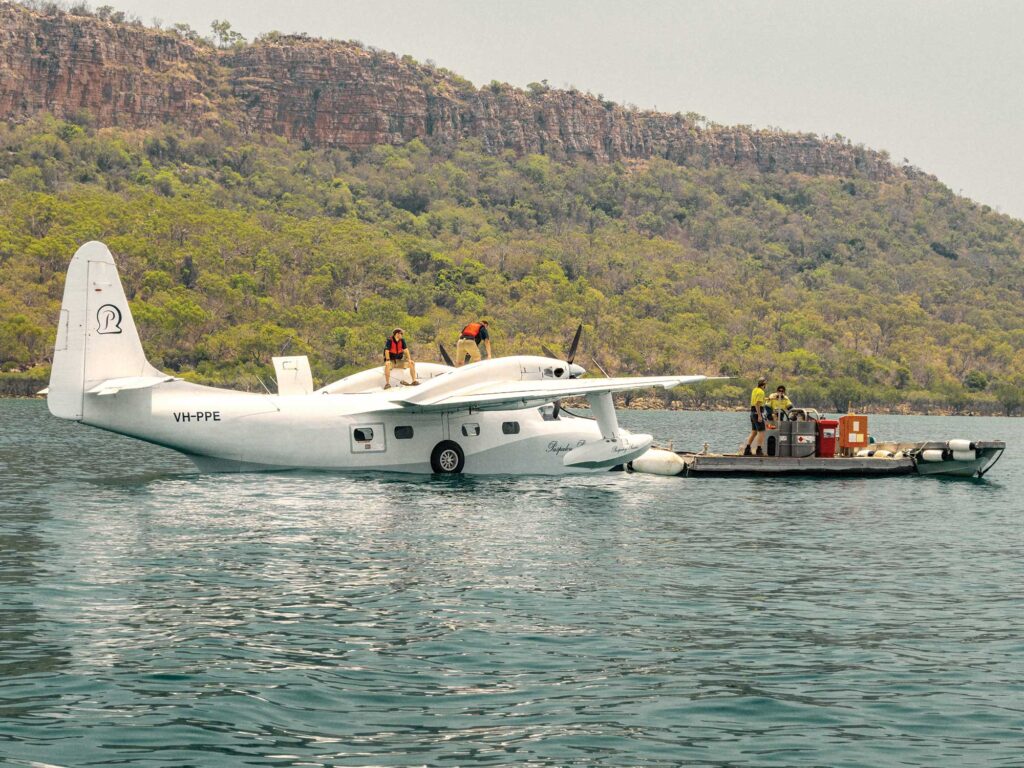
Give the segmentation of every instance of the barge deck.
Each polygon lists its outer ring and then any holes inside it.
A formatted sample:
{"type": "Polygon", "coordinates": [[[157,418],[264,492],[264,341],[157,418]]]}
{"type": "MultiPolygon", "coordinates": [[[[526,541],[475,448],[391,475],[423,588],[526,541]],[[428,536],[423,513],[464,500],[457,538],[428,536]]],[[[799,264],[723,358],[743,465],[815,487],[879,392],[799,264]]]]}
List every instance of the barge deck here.
{"type": "Polygon", "coordinates": [[[874,445],[869,455],[824,457],[811,456],[799,458],[679,451],[655,447],[625,467],[634,472],[679,476],[749,477],[754,476],[868,477],[881,477],[912,474],[969,477],[982,477],[998,460],[1005,449],[1004,441],[971,441],[969,449],[958,450],[965,441],[927,441],[912,443],[885,442],[874,445]]]}

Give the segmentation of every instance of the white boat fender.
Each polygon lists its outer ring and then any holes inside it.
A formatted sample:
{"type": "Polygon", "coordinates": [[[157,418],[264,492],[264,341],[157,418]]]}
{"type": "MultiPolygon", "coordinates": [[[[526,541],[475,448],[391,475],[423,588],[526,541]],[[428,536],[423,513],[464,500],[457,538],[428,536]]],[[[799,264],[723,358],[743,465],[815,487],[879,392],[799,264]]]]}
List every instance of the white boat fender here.
{"type": "Polygon", "coordinates": [[[971,451],[975,450],[975,444],[969,440],[961,439],[955,439],[948,441],[947,446],[952,451],[971,451]]]}
{"type": "Polygon", "coordinates": [[[896,459],[900,459],[904,458],[905,454],[902,450],[893,453],[892,458],[896,459]]]}
{"type": "Polygon", "coordinates": [[[931,449],[923,451],[919,455],[920,459],[927,462],[940,462],[944,460],[943,451],[938,449],[931,449]]]}
{"type": "Polygon", "coordinates": [[[873,454],[872,450],[866,448],[862,448],[856,451],[855,456],[860,458],[869,457],[873,454]]]}
{"type": "Polygon", "coordinates": [[[973,450],[952,450],[952,459],[955,461],[975,461],[977,458],[977,453],[973,450]]]}
{"type": "Polygon", "coordinates": [[[891,451],[883,450],[879,450],[874,452],[874,457],[879,458],[890,458],[894,455],[891,451]]]}
{"type": "Polygon", "coordinates": [[[651,448],[639,457],[633,460],[631,464],[633,471],[650,474],[672,476],[680,474],[684,469],[685,463],[679,455],[672,451],[655,448],[651,448]]]}

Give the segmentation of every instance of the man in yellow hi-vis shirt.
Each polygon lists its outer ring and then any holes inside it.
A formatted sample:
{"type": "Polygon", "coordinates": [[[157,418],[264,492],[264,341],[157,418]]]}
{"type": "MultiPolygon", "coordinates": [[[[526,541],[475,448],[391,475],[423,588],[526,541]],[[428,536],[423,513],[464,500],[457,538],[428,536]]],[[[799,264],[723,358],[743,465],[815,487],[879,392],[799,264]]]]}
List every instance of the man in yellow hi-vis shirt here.
{"type": "Polygon", "coordinates": [[[777,422],[783,419],[787,419],[789,410],[792,408],[792,402],[787,395],[785,386],[779,385],[776,391],[768,396],[768,404],[772,410],[772,420],[777,422]]]}
{"type": "Polygon", "coordinates": [[[766,377],[761,377],[752,391],[750,401],[750,418],[752,430],[745,442],[743,456],[765,456],[763,448],[766,434],[765,407],[767,400],[764,388],[767,383],[766,377]]]}

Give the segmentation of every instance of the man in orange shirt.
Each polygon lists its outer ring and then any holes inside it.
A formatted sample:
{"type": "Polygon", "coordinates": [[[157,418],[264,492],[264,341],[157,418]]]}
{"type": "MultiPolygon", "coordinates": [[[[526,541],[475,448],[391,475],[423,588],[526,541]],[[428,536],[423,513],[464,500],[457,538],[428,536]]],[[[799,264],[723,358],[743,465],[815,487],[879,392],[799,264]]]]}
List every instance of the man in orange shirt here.
{"type": "Polygon", "coordinates": [[[486,352],[487,360],[492,358],[491,347],[488,329],[489,324],[487,320],[482,320],[468,324],[462,330],[456,347],[455,366],[463,366],[467,354],[473,363],[481,360],[481,354],[478,347],[483,344],[486,352]]]}

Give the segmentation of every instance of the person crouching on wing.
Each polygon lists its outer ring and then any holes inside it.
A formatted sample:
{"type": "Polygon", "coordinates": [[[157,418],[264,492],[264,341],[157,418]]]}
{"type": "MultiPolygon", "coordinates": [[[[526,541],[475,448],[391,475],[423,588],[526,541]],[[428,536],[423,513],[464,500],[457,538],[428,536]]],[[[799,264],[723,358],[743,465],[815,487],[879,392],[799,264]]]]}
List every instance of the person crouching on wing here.
{"type": "Polygon", "coordinates": [[[456,367],[463,366],[467,354],[472,362],[477,362],[481,360],[481,354],[479,348],[480,344],[484,345],[487,359],[491,359],[491,345],[488,330],[488,320],[482,320],[468,324],[462,329],[456,348],[456,354],[455,363],[456,367]]]}
{"type": "Polygon", "coordinates": [[[767,378],[761,377],[752,391],[750,401],[750,418],[752,429],[750,434],[746,440],[742,456],[764,456],[763,446],[765,439],[766,422],[765,415],[765,407],[767,400],[764,388],[767,383],[767,378]]]}
{"type": "Polygon", "coordinates": [[[384,353],[384,364],[385,384],[384,389],[391,388],[390,377],[392,368],[403,370],[408,369],[410,373],[411,385],[417,385],[421,383],[416,379],[415,366],[411,356],[411,352],[404,339],[404,331],[400,328],[396,328],[386,342],[384,353]]]}
{"type": "Polygon", "coordinates": [[[772,411],[772,417],[774,421],[788,420],[788,416],[789,412],[792,407],[792,403],[786,393],[786,387],[782,385],[778,385],[776,392],[768,396],[768,403],[772,411]]]}

